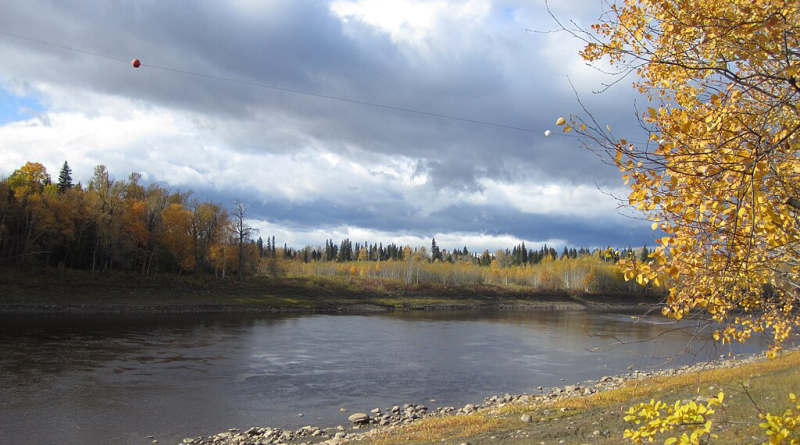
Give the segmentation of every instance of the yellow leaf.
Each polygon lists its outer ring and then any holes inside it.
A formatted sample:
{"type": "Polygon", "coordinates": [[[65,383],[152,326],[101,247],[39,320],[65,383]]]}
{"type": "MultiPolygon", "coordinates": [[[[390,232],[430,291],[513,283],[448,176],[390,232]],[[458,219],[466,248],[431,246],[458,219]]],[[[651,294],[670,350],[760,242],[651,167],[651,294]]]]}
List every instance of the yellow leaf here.
{"type": "Polygon", "coordinates": [[[556,125],[564,125],[566,122],[565,118],[561,117],[559,117],[556,122],[556,125]]]}
{"type": "Polygon", "coordinates": [[[572,127],[568,125],[563,129],[563,132],[570,132],[572,129],[572,127]]]}

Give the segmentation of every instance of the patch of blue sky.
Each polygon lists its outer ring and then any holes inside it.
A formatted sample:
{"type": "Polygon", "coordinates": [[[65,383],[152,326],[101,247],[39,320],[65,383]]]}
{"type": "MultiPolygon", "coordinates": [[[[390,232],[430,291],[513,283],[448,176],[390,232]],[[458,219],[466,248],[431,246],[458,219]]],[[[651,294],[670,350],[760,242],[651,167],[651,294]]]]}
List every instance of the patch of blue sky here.
{"type": "Polygon", "coordinates": [[[0,87],[0,126],[13,122],[28,119],[46,110],[39,102],[35,96],[18,96],[0,87]]]}
{"type": "Polygon", "coordinates": [[[508,20],[513,22],[516,18],[516,14],[517,8],[508,6],[502,9],[503,16],[508,20]]]}

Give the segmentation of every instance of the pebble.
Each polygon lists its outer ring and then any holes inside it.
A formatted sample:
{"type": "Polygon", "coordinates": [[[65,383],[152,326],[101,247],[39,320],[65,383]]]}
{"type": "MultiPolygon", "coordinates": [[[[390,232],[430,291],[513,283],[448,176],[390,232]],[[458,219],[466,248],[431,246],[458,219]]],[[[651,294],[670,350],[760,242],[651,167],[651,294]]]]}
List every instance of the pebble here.
{"type": "Polygon", "coordinates": [[[364,413],[355,413],[348,417],[348,421],[355,425],[359,425],[368,424],[370,420],[370,416],[368,414],[364,413]]]}
{"type": "Polygon", "coordinates": [[[527,414],[523,414],[520,420],[525,423],[529,423],[533,420],[532,419],[531,415],[527,414]]]}

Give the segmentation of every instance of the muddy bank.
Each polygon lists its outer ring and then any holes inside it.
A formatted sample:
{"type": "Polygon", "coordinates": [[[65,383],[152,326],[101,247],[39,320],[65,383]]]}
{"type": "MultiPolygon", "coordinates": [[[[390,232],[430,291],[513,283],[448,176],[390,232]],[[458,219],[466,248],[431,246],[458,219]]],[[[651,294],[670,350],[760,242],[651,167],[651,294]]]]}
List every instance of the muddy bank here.
{"type": "Polygon", "coordinates": [[[557,300],[525,301],[480,304],[472,303],[419,303],[414,301],[413,296],[404,302],[402,297],[397,297],[401,304],[384,304],[367,302],[335,305],[321,305],[293,306],[211,303],[195,304],[191,303],[181,304],[143,305],[132,303],[50,303],[46,304],[28,303],[3,303],[0,299],[0,313],[71,313],[88,314],[92,313],[105,314],[144,313],[165,314],[216,313],[348,313],[359,314],[395,311],[424,310],[437,310],[441,311],[456,310],[573,310],[618,311],[644,313],[657,307],[657,302],[637,299],[626,302],[603,302],[600,297],[596,297],[598,301],[561,301],[557,300]]]}
{"type": "Polygon", "coordinates": [[[403,286],[388,282],[379,285],[369,282],[314,281],[298,278],[276,280],[256,278],[241,282],[199,281],[188,279],[136,279],[130,276],[114,277],[24,277],[0,280],[0,312],[151,313],[259,312],[264,313],[340,312],[363,313],[398,310],[526,309],[579,310],[635,310],[643,312],[657,305],[662,299],[661,295],[614,293],[599,294],[534,291],[530,289],[486,285],[457,287],[403,286]]]}

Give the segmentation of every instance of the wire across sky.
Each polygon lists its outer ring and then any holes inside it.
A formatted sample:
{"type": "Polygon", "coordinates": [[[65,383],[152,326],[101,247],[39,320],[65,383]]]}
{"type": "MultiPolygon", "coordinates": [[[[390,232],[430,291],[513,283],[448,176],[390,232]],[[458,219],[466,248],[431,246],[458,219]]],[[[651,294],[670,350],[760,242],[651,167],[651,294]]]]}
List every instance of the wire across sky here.
{"type": "MultiPolygon", "coordinates": [[[[142,61],[139,69],[147,68],[196,77],[289,93],[377,108],[438,118],[505,129],[521,131],[545,135],[545,130],[529,128],[450,115],[360,100],[326,94],[317,93],[244,80],[185,70],[171,67],[148,64],[142,61]]],[[[78,53],[130,65],[130,59],[99,53],[4,31],[0,30],[0,35],[78,53]]],[[[579,137],[578,135],[559,133],[550,133],[555,136],[572,137],[579,137]]]]}

